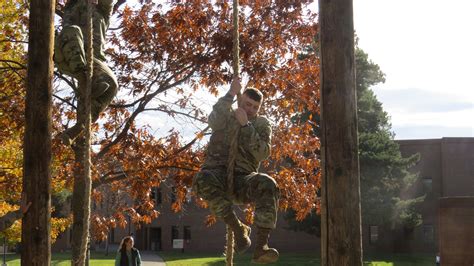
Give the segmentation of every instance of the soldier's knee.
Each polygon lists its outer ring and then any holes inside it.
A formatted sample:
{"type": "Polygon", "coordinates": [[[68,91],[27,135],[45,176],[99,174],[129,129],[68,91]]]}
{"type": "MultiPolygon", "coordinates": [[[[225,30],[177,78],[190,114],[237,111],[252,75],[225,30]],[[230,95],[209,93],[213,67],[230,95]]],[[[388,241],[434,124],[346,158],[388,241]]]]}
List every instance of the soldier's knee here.
{"type": "Polygon", "coordinates": [[[94,66],[94,71],[96,72],[96,76],[93,78],[93,82],[97,88],[97,92],[103,92],[97,96],[102,97],[106,98],[111,101],[116,94],[118,90],[118,84],[117,80],[115,76],[110,69],[102,63],[97,65],[97,62],[94,66]]]}
{"type": "Polygon", "coordinates": [[[110,76],[108,81],[109,81],[110,88],[109,89],[112,95],[113,94],[115,96],[117,92],[118,88],[118,83],[115,76],[113,75],[114,76],[110,76]]]}
{"type": "Polygon", "coordinates": [[[221,186],[216,178],[210,171],[203,170],[198,173],[195,176],[193,180],[193,188],[198,196],[203,197],[205,200],[209,194],[213,194],[216,190],[219,190],[221,186]]]}

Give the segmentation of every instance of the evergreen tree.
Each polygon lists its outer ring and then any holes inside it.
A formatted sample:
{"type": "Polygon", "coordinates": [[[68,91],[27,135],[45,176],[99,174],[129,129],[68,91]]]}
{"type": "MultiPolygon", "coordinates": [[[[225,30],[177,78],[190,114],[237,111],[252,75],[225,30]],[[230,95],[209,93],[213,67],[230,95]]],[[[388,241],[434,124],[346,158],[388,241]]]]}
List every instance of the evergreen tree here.
{"type": "Polygon", "coordinates": [[[408,199],[399,198],[401,191],[412,185],[418,177],[408,172],[409,168],[419,160],[419,156],[402,157],[398,145],[394,140],[394,135],[391,131],[391,126],[388,115],[383,109],[382,105],[377,99],[370,87],[379,83],[385,82],[385,75],[375,63],[368,59],[368,54],[356,47],[356,73],[358,108],[359,156],[360,167],[362,218],[365,225],[370,220],[370,224],[394,227],[399,224],[409,227],[413,227],[421,223],[421,215],[415,211],[415,204],[423,200],[423,197],[408,199]]]}
{"type": "MultiPolygon", "coordinates": [[[[391,228],[402,226],[410,228],[421,224],[421,215],[416,212],[416,204],[422,201],[424,197],[405,199],[400,198],[401,192],[412,185],[418,177],[408,172],[409,168],[419,160],[419,156],[402,157],[398,145],[395,141],[388,115],[383,109],[382,105],[370,87],[377,84],[385,82],[385,74],[381,71],[379,66],[370,60],[367,53],[356,46],[355,56],[356,66],[356,81],[358,112],[359,153],[362,214],[363,224],[370,224],[391,228]]],[[[302,221],[296,221],[294,212],[287,212],[286,217],[292,230],[303,231],[312,234],[319,235],[319,229],[313,228],[320,225],[320,216],[313,212],[302,221]]],[[[303,55],[300,60],[306,60],[303,55]]]]}

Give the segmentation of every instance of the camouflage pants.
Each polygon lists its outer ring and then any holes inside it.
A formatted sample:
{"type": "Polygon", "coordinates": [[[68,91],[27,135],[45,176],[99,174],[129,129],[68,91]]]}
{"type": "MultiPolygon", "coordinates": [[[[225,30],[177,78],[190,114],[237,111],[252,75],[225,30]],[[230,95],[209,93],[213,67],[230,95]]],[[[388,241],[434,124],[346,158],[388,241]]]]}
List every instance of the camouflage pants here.
{"type": "Polygon", "coordinates": [[[193,188],[198,196],[209,202],[211,212],[221,219],[232,212],[232,205],[236,203],[240,204],[255,203],[255,224],[260,227],[269,228],[275,228],[276,224],[279,195],[279,189],[274,179],[266,174],[256,172],[246,175],[236,173],[234,176],[234,192],[231,198],[226,191],[226,181],[227,177],[225,169],[203,169],[194,177],[193,184],[193,188]]]}
{"type": "MultiPolygon", "coordinates": [[[[55,43],[55,49],[54,60],[59,71],[77,79],[79,83],[79,91],[75,91],[78,96],[84,95],[81,89],[86,87],[80,84],[85,84],[86,62],[84,48],[84,40],[81,29],[77,26],[66,26],[57,37],[55,43]]],[[[118,86],[116,78],[111,69],[101,60],[94,58],[93,63],[93,74],[91,88],[91,116],[93,122],[97,120],[100,114],[110,103],[116,95],[118,86]]]]}

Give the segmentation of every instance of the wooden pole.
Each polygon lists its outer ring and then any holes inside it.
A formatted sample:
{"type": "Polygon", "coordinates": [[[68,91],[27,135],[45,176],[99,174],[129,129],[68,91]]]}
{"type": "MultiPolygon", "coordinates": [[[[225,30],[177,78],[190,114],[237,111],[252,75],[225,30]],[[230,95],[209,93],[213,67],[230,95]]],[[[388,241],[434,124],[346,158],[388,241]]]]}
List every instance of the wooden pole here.
{"type": "Polygon", "coordinates": [[[23,189],[27,197],[26,202],[32,202],[22,221],[22,248],[21,257],[22,265],[33,265],[37,266],[50,265],[51,259],[51,240],[50,236],[51,230],[50,221],[51,215],[50,211],[51,205],[51,140],[52,122],[51,118],[52,108],[53,69],[54,65],[53,60],[54,14],[55,0],[32,0],[30,4],[28,58],[24,142],[23,155],[24,160],[23,189]]]}
{"type": "Polygon", "coordinates": [[[354,47],[353,7],[352,0],[319,0],[319,10],[321,64],[321,91],[322,143],[322,206],[321,210],[322,224],[322,265],[335,265],[339,266],[348,265],[362,265],[362,251],[359,172],[358,151],[357,118],[354,47]]]}
{"type": "Polygon", "coordinates": [[[86,27],[86,32],[84,32],[85,42],[84,41],[87,63],[87,72],[85,84],[79,84],[81,93],[80,97],[78,97],[78,117],[77,121],[83,121],[84,129],[84,133],[79,136],[76,141],[76,146],[74,147],[76,166],[74,172],[73,205],[73,232],[72,255],[72,265],[76,266],[88,265],[88,249],[90,240],[89,232],[90,228],[91,198],[91,164],[90,157],[91,113],[91,84],[93,73],[93,28],[92,21],[93,5],[98,1],[88,0],[80,0],[86,1],[87,7],[87,11],[86,16],[87,20],[86,27]]]}

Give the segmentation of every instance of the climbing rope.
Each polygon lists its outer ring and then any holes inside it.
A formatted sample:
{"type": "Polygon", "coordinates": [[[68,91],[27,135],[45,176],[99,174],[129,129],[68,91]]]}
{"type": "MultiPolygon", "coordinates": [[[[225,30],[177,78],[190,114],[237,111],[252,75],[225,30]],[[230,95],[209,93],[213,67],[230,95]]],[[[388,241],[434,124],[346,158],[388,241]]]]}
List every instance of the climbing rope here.
{"type": "MultiPolygon", "coordinates": [[[[236,126],[232,125],[231,136],[230,149],[227,170],[227,194],[232,198],[234,183],[234,177],[235,157],[238,150],[238,143],[239,127],[234,127],[236,126]]],[[[233,0],[233,68],[233,78],[235,79],[239,77],[239,64],[240,66],[239,57],[239,23],[238,0],[233,0]]],[[[226,266],[233,266],[234,244],[234,235],[232,230],[229,225],[227,225],[226,244],[226,266]]],[[[239,90],[237,97],[239,99],[241,94],[239,90]]]]}

